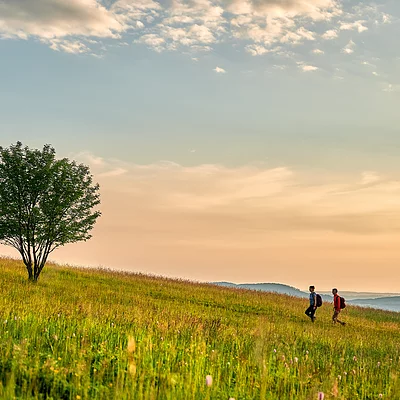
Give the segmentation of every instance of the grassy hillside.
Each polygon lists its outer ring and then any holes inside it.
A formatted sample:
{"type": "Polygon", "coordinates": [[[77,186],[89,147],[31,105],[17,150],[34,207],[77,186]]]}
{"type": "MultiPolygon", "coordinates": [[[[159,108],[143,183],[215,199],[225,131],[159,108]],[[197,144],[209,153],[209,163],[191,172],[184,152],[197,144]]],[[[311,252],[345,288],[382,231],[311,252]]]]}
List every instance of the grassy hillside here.
{"type": "Polygon", "coordinates": [[[325,393],[325,399],[400,399],[400,343],[400,314],[348,307],[342,316],[349,324],[344,327],[331,325],[331,305],[325,304],[317,312],[318,320],[313,325],[304,314],[307,301],[282,295],[233,289],[137,275],[51,266],[46,267],[38,284],[28,284],[22,263],[0,258],[0,399],[40,399],[230,399],[317,399],[320,391],[325,393]],[[205,384],[207,374],[213,377],[211,387],[205,384]]]}

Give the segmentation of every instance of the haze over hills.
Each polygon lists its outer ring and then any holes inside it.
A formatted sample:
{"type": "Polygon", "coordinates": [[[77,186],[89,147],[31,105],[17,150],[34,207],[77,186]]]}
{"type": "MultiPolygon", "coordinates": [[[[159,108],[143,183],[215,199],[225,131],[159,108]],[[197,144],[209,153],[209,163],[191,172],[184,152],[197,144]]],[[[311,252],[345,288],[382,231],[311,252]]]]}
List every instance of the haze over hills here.
{"type": "MultiPolygon", "coordinates": [[[[400,294],[394,293],[383,293],[363,292],[341,291],[340,293],[346,300],[348,304],[365,307],[369,307],[384,310],[400,312],[400,294]]],[[[276,283],[251,283],[237,284],[229,282],[210,282],[213,284],[221,286],[243,289],[255,290],[285,294],[292,296],[304,298],[308,298],[309,293],[302,291],[297,288],[288,285],[276,283]]],[[[323,291],[318,293],[320,293],[325,303],[332,301],[332,296],[330,292],[323,291]]]]}
{"type": "MultiPolygon", "coordinates": [[[[365,292],[343,291],[340,291],[340,294],[344,297],[349,300],[358,299],[374,299],[386,297],[393,297],[400,296],[400,293],[387,293],[365,292]]],[[[321,294],[331,295],[331,292],[322,291],[321,294]]]]}
{"type": "Polygon", "coordinates": [[[229,282],[210,282],[213,284],[221,286],[238,288],[241,289],[246,289],[263,291],[272,292],[294,296],[299,297],[308,297],[308,294],[294,287],[288,285],[275,283],[251,283],[237,284],[229,282]]]}

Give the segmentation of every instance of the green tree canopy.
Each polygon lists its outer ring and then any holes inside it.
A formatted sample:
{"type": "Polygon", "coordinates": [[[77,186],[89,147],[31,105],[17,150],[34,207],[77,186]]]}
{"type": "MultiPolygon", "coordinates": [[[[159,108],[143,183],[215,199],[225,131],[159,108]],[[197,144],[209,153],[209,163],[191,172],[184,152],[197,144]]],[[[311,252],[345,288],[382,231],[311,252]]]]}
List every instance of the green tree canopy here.
{"type": "Polygon", "coordinates": [[[88,167],[65,158],[57,160],[55,156],[55,149],[49,145],[45,145],[42,150],[28,148],[20,142],[7,148],[0,147],[0,243],[11,246],[18,250],[27,269],[30,280],[37,281],[50,253],[60,246],[79,241],[85,241],[91,238],[90,232],[101,213],[95,207],[100,203],[99,184],[94,184],[88,167]]]}

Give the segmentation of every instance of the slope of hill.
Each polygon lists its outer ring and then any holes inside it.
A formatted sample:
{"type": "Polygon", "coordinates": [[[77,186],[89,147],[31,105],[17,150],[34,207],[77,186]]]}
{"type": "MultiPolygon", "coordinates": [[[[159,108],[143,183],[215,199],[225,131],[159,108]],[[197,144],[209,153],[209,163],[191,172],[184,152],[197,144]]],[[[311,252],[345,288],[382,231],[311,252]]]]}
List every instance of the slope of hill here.
{"type": "Polygon", "coordinates": [[[48,265],[37,284],[28,283],[22,263],[0,258],[0,399],[160,399],[164,400],[203,399],[288,399],[305,400],[318,398],[318,392],[325,392],[325,399],[400,399],[400,348],[397,343],[400,332],[400,314],[348,306],[342,317],[348,323],[346,327],[331,325],[331,307],[324,306],[317,310],[317,321],[313,325],[304,314],[306,299],[277,294],[109,271],[78,269],[48,265]]]}

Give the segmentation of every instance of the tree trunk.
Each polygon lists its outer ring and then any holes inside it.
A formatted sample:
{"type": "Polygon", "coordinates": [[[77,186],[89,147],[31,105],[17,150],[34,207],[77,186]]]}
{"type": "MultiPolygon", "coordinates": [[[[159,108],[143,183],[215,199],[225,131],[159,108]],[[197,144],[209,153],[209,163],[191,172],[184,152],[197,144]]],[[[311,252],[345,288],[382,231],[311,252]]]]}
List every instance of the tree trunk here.
{"type": "Polygon", "coordinates": [[[32,265],[28,264],[30,263],[25,263],[28,273],[28,279],[29,281],[33,281],[35,280],[34,277],[32,266],[32,265]]]}

